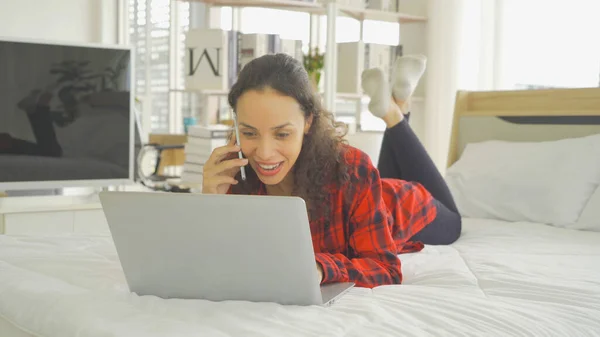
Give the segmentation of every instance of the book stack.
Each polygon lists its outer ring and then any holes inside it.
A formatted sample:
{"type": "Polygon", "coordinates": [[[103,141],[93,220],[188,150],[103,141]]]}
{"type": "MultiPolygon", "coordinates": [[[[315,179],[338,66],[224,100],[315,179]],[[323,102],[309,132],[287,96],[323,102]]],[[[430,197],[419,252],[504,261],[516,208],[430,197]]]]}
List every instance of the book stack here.
{"type": "MultiPolygon", "coordinates": [[[[340,5],[355,8],[364,9],[366,6],[366,1],[364,0],[336,0],[334,1],[340,5]]],[[[330,1],[328,0],[318,0],[319,3],[326,4],[330,1]]]]}
{"type": "Polygon", "coordinates": [[[388,12],[398,12],[399,0],[367,0],[367,8],[369,9],[388,12]]]}
{"type": "Polygon", "coordinates": [[[300,40],[281,39],[279,35],[275,34],[242,34],[240,45],[241,45],[239,58],[240,64],[239,69],[241,70],[248,63],[252,60],[261,56],[269,54],[285,53],[301,61],[303,57],[302,50],[302,41],[300,40]]]}
{"type": "Polygon", "coordinates": [[[402,46],[396,46],[368,43],[361,41],[355,42],[341,43],[337,43],[338,55],[344,55],[344,57],[339,58],[338,62],[337,81],[337,93],[343,93],[358,94],[362,92],[361,83],[361,77],[363,70],[373,68],[381,68],[389,78],[392,73],[394,63],[397,57],[402,55],[402,46]]]}
{"type": "Polygon", "coordinates": [[[302,49],[302,40],[280,39],[280,49],[278,52],[284,53],[289,55],[302,63],[304,55],[302,49]]]}
{"type": "Polygon", "coordinates": [[[240,70],[244,68],[244,66],[252,60],[261,56],[266,55],[270,53],[274,53],[274,51],[277,35],[271,34],[243,34],[241,38],[241,46],[239,58],[240,64],[240,70]]]}
{"type": "Polygon", "coordinates": [[[218,125],[202,126],[198,125],[190,126],[188,130],[187,141],[184,147],[185,160],[181,177],[182,183],[187,184],[192,184],[197,185],[202,183],[204,165],[209,158],[214,149],[226,145],[232,128],[226,125],[216,124],[218,125]]]}

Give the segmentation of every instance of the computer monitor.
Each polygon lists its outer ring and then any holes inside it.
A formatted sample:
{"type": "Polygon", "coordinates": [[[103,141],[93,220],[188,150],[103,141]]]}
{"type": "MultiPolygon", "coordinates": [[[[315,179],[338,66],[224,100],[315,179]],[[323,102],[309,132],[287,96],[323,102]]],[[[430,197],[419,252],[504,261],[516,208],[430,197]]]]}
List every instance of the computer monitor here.
{"type": "Polygon", "coordinates": [[[135,144],[139,142],[139,136],[136,132],[132,84],[133,65],[132,48],[127,46],[91,44],[69,44],[52,42],[6,39],[0,38],[0,190],[48,189],[68,187],[111,186],[132,183],[135,176],[135,144]]]}

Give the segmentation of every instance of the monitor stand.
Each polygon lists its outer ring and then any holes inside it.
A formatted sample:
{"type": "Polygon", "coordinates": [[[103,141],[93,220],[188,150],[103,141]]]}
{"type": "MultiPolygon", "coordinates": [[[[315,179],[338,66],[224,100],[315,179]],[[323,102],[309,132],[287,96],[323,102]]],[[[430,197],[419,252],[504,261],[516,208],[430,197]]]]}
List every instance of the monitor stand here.
{"type": "Polygon", "coordinates": [[[151,189],[145,187],[138,182],[127,185],[116,185],[97,187],[69,187],[53,189],[13,190],[4,191],[0,190],[0,197],[20,198],[23,197],[56,197],[71,198],[85,200],[97,200],[98,192],[103,191],[150,191],[151,189]]]}
{"type": "Polygon", "coordinates": [[[44,189],[34,189],[14,190],[0,191],[0,196],[11,197],[37,197],[60,196],[84,196],[97,193],[99,188],[93,187],[64,187],[66,188],[44,189]]]}
{"type": "Polygon", "coordinates": [[[52,196],[63,195],[63,189],[41,189],[39,190],[18,190],[0,191],[0,196],[11,197],[21,197],[42,196],[52,196]]]}

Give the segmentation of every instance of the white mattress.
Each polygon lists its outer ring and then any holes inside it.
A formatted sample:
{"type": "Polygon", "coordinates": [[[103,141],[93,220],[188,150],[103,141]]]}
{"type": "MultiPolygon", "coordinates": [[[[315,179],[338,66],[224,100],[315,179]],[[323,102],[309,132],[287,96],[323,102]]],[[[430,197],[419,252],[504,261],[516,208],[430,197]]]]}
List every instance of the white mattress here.
{"type": "Polygon", "coordinates": [[[465,219],[463,236],[452,246],[428,246],[420,253],[402,255],[405,284],[371,289],[355,288],[331,307],[294,307],[267,303],[229,302],[213,302],[198,300],[165,300],[150,296],[142,297],[129,293],[110,237],[73,236],[53,237],[16,237],[0,236],[0,317],[4,319],[4,326],[12,325],[32,335],[43,336],[296,336],[401,336],[412,335],[533,336],[600,336],[600,233],[566,230],[538,224],[465,219]]]}

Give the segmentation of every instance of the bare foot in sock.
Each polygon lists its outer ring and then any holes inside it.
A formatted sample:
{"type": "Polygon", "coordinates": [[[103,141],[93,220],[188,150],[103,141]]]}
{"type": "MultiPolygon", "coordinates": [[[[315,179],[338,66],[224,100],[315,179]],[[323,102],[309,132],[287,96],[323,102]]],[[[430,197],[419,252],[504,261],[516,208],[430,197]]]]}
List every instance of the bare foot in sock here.
{"type": "Polygon", "coordinates": [[[385,75],[381,69],[377,68],[373,68],[363,71],[361,78],[361,85],[365,93],[371,98],[368,107],[370,112],[377,117],[383,118],[386,114],[391,101],[389,85],[385,75]]]}
{"type": "Polygon", "coordinates": [[[406,55],[397,58],[395,62],[392,81],[392,92],[394,99],[402,101],[407,101],[412,95],[420,79],[425,71],[427,59],[424,55],[406,55]]]}
{"type": "Polygon", "coordinates": [[[400,108],[404,107],[404,102],[400,101],[397,102],[392,98],[388,82],[382,70],[378,68],[373,68],[363,71],[361,85],[366,95],[370,97],[370,101],[368,107],[369,111],[375,116],[383,119],[389,129],[403,120],[403,110],[400,108]]]}
{"type": "Polygon", "coordinates": [[[41,90],[33,90],[30,94],[21,100],[17,103],[17,107],[22,110],[28,113],[28,114],[32,114],[35,110],[37,103],[38,100],[41,93],[41,90]]]}

